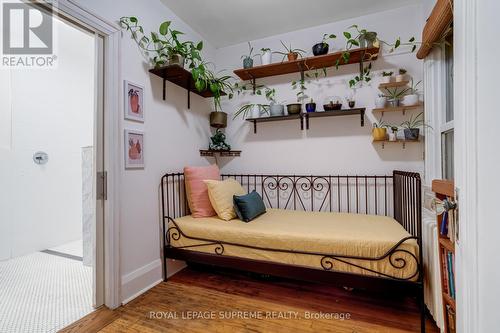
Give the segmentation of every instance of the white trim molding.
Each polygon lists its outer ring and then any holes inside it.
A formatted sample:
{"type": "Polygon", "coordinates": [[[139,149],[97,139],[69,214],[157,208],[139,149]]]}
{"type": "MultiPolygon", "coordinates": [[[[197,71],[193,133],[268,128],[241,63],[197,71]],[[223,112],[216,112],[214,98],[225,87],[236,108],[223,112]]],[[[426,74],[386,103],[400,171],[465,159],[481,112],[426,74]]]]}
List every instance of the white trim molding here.
{"type": "Polygon", "coordinates": [[[163,281],[162,276],[162,263],[161,259],[157,259],[127,274],[122,276],[122,296],[123,300],[122,304],[125,304],[144,293],[156,285],[163,281]],[[148,287],[141,287],[146,286],[148,287]]]}
{"type": "Polygon", "coordinates": [[[91,30],[104,37],[104,131],[105,135],[104,146],[104,167],[107,172],[107,199],[104,206],[104,304],[109,308],[113,309],[120,306],[120,269],[119,264],[120,260],[119,227],[120,188],[119,181],[121,177],[120,149],[121,145],[120,124],[120,103],[121,99],[120,70],[120,38],[121,34],[119,26],[105,20],[70,0],[57,0],[57,11],[77,20],[91,30]]]}
{"type": "Polygon", "coordinates": [[[455,138],[455,185],[458,190],[459,210],[459,238],[456,249],[457,319],[457,332],[480,332],[479,313],[479,281],[478,258],[478,190],[477,183],[478,167],[477,163],[478,139],[477,119],[478,115],[477,93],[477,25],[476,8],[479,0],[456,0],[454,4],[454,86],[455,138]]]}

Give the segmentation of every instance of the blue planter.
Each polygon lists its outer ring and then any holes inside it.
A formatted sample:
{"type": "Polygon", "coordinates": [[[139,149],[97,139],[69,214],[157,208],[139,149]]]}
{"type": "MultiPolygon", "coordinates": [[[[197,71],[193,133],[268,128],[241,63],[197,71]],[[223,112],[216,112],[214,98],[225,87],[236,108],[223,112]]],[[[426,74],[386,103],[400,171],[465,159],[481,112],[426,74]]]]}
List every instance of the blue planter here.
{"type": "Polygon", "coordinates": [[[315,112],[316,110],[316,104],[314,103],[307,103],[306,106],[306,111],[309,112],[315,112]]]}
{"type": "Polygon", "coordinates": [[[244,58],[243,62],[243,66],[245,69],[250,68],[254,67],[253,66],[253,60],[254,59],[246,57],[248,58],[244,58]]]}

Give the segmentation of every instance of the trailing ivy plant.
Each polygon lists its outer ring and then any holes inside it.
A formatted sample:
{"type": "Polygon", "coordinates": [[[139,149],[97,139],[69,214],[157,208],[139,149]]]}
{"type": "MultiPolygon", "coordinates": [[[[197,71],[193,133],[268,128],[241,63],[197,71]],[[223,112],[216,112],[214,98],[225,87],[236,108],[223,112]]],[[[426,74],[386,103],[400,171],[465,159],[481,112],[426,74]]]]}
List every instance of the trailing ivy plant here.
{"type": "Polygon", "coordinates": [[[304,73],[304,78],[298,79],[300,80],[295,80],[291,82],[292,89],[295,90],[299,87],[299,91],[296,94],[298,102],[299,101],[304,99],[308,97],[307,96],[305,92],[306,89],[307,91],[307,84],[308,84],[313,80],[317,80],[322,74],[325,78],[327,75],[327,68],[322,68],[320,69],[312,69],[304,73]]]}

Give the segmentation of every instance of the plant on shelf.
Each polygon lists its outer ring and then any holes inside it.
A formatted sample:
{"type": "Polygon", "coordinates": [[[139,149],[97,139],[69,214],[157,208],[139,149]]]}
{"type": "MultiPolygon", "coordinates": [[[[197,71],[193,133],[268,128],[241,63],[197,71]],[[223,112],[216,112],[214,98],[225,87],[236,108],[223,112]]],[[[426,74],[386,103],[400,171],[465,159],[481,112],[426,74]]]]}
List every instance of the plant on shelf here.
{"type": "Polygon", "coordinates": [[[431,128],[432,130],[432,127],[425,123],[423,117],[423,112],[422,112],[415,116],[410,116],[409,120],[405,121],[400,125],[404,130],[405,140],[411,140],[415,141],[419,139],[420,130],[421,126],[423,128],[431,128]]]}
{"type": "Polygon", "coordinates": [[[388,125],[388,129],[389,128],[392,130],[388,134],[389,141],[397,141],[397,133],[399,129],[400,128],[396,125],[388,125]]]}
{"type": "Polygon", "coordinates": [[[392,75],[393,75],[393,73],[392,71],[388,72],[384,71],[382,73],[382,77],[380,81],[380,83],[390,83],[392,75]]]}
{"type": "Polygon", "coordinates": [[[410,88],[399,89],[399,87],[396,87],[392,89],[388,88],[385,88],[386,93],[385,96],[390,107],[397,107],[400,105],[400,101],[402,97],[406,95],[410,89],[410,88]]]}
{"type": "Polygon", "coordinates": [[[242,54],[241,59],[243,59],[243,68],[247,69],[248,68],[252,68],[253,66],[253,57],[258,56],[253,54],[253,48],[250,43],[249,41],[248,43],[249,51],[247,55],[243,55],[242,54]]]}
{"type": "Polygon", "coordinates": [[[387,136],[387,127],[390,127],[390,125],[386,123],[380,118],[381,119],[373,123],[372,134],[373,140],[376,141],[385,141],[387,136]]]}
{"type": "Polygon", "coordinates": [[[311,112],[315,112],[316,110],[316,104],[312,98],[311,98],[308,104],[307,102],[305,106],[306,107],[306,111],[309,113],[311,112]]]}
{"type": "Polygon", "coordinates": [[[318,80],[321,76],[326,77],[327,75],[327,68],[323,68],[321,69],[313,69],[305,72],[303,77],[298,80],[293,80],[291,83],[292,89],[295,90],[298,88],[299,90],[296,94],[298,103],[299,102],[307,98],[306,92],[307,88],[307,84],[311,83],[312,80],[318,80]]]}
{"type": "Polygon", "coordinates": [[[396,82],[403,82],[405,78],[405,76],[407,72],[407,70],[403,68],[400,68],[398,71],[398,75],[396,75],[396,82]]]}
{"type": "Polygon", "coordinates": [[[349,80],[349,87],[352,88],[356,87],[359,84],[363,82],[368,83],[372,80],[371,76],[371,72],[372,64],[370,61],[365,67],[364,65],[363,70],[361,75],[357,75],[353,78],[349,80]]]}
{"type": "Polygon", "coordinates": [[[415,85],[413,78],[412,77],[410,87],[408,90],[408,94],[404,96],[402,102],[404,106],[413,106],[418,104],[419,102],[418,88],[417,88],[421,82],[422,81],[418,81],[415,85]]]}
{"type": "MultiPolygon", "coordinates": [[[[278,116],[284,114],[284,105],[276,101],[276,88],[270,88],[264,85],[260,85],[256,87],[255,94],[259,96],[264,96],[268,103],[269,104],[259,103],[249,103],[244,105],[233,115],[233,119],[234,119],[241,115],[243,119],[246,119],[250,114],[252,118],[257,118],[264,114],[269,114],[272,116],[278,116]]],[[[236,82],[233,87],[238,95],[245,93],[251,89],[253,89],[250,83],[240,83],[236,82]]],[[[229,98],[233,98],[232,94],[229,98]]]]}
{"type": "Polygon", "coordinates": [[[381,109],[386,107],[387,99],[387,97],[383,94],[378,94],[378,95],[375,100],[375,106],[377,109],[381,109]]]}
{"type": "Polygon", "coordinates": [[[273,52],[278,54],[283,55],[282,62],[286,59],[284,58],[287,57],[289,61],[293,61],[298,59],[298,58],[303,56],[306,52],[304,50],[296,48],[292,48],[292,45],[286,46],[286,44],[282,41],[280,41],[285,50],[285,52],[277,51],[273,52]]]}
{"type": "Polygon", "coordinates": [[[314,56],[324,55],[328,53],[329,47],[328,40],[332,40],[338,37],[334,34],[324,34],[321,42],[316,44],[312,47],[312,51],[314,56]]]}
{"type": "Polygon", "coordinates": [[[261,55],[260,53],[261,59],[261,64],[263,65],[267,65],[271,63],[272,61],[272,52],[270,48],[261,48],[261,55]]]}
{"type": "Polygon", "coordinates": [[[159,25],[158,32],[151,32],[149,37],[145,35],[143,27],[139,23],[137,17],[120,17],[120,26],[130,32],[134,40],[150,59],[154,67],[160,67],[167,64],[175,64],[184,67],[186,61],[191,69],[196,67],[197,63],[202,61],[201,54],[203,47],[203,41],[196,43],[189,41],[181,42],[178,37],[183,34],[182,32],[171,28],[171,21],[166,21],[159,25]],[[150,53],[154,54],[150,58],[150,53]]]}
{"type": "Polygon", "coordinates": [[[250,103],[242,106],[238,111],[234,113],[233,118],[235,120],[238,116],[242,116],[243,119],[249,118],[249,116],[251,116],[250,118],[259,118],[261,115],[270,113],[269,112],[269,108],[270,108],[268,104],[250,103]]]}

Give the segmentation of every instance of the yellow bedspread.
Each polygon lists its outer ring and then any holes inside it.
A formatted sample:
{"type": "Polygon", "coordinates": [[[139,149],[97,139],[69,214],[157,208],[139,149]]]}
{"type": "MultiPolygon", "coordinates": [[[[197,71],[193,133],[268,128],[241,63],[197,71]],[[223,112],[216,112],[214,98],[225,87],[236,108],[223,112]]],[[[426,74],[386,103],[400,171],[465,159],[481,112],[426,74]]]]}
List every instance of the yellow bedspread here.
{"type": "MultiPolygon", "coordinates": [[[[175,222],[182,232],[188,236],[230,243],[236,243],[258,247],[329,254],[333,256],[343,255],[376,258],[384,255],[400,240],[411,235],[396,221],[391,217],[358,214],[294,211],[290,210],[268,209],[267,213],[248,223],[236,219],[224,221],[216,217],[204,218],[195,218],[188,216],[175,219],[175,222]]],[[[377,271],[394,278],[416,280],[417,262],[407,251],[418,258],[418,246],[416,240],[412,239],[406,241],[398,247],[401,251],[396,252],[391,260],[389,256],[381,260],[369,260],[337,258],[367,268],[363,269],[319,255],[300,254],[268,251],[223,244],[223,255],[232,256],[304,266],[319,269],[331,268],[331,270],[368,275],[380,275],[369,270],[377,271]],[[402,268],[404,262],[396,258],[405,259],[405,264],[402,268]]],[[[180,247],[206,243],[206,241],[194,240],[181,236],[179,240],[171,239],[171,246],[180,247]]],[[[187,250],[214,253],[215,244],[189,248],[187,250]]]]}

